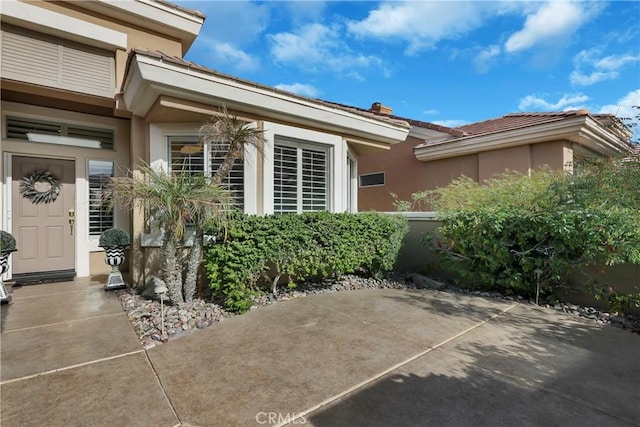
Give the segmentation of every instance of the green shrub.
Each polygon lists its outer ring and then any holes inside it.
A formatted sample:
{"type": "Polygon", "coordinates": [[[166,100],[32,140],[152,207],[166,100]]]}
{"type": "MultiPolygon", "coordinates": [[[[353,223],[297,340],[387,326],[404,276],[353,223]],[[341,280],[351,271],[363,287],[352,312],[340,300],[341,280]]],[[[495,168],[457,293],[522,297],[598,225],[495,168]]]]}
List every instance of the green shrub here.
{"type": "Polygon", "coordinates": [[[14,237],[9,233],[0,229],[0,252],[4,253],[8,252],[12,252],[16,251],[16,242],[14,237]]]}
{"type": "Polygon", "coordinates": [[[359,272],[378,277],[393,268],[404,236],[408,230],[407,221],[403,217],[370,212],[358,214],[318,212],[314,213],[273,215],[263,217],[240,215],[233,219],[228,226],[224,237],[219,235],[221,242],[207,247],[205,257],[205,266],[210,285],[215,295],[224,299],[227,309],[238,312],[246,311],[251,305],[250,296],[269,287],[274,294],[281,276],[288,276],[291,285],[294,281],[320,279],[346,273],[359,272]]]}
{"type": "Polygon", "coordinates": [[[105,231],[100,235],[99,242],[99,247],[105,248],[110,247],[130,246],[130,237],[128,233],[121,229],[113,228],[105,231]]]}
{"type": "Polygon", "coordinates": [[[456,180],[448,187],[418,194],[413,201],[428,198],[428,202],[439,211],[442,224],[436,235],[424,240],[435,244],[448,262],[449,267],[461,276],[465,285],[477,286],[511,294],[532,295],[539,281],[544,291],[550,292],[555,286],[563,284],[574,269],[592,265],[631,263],[640,264],[640,159],[633,156],[622,161],[614,159],[584,159],[576,166],[577,174],[567,174],[545,170],[533,172],[531,176],[514,173],[506,173],[481,185],[467,178],[456,180]]]}
{"type": "Polygon", "coordinates": [[[554,286],[563,284],[574,268],[587,265],[603,263],[609,265],[626,262],[640,263],[640,220],[628,209],[598,208],[537,212],[509,207],[495,208],[488,210],[461,211],[442,216],[442,227],[438,230],[440,247],[447,256],[448,265],[465,280],[465,285],[477,286],[510,294],[533,296],[539,280],[543,291],[550,292],[554,286]]]}

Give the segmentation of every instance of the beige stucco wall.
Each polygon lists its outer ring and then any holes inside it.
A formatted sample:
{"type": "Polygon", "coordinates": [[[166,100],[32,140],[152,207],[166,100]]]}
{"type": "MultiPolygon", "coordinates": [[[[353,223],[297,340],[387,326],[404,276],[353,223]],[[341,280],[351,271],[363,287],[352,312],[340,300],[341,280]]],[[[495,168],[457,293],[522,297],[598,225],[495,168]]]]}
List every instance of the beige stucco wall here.
{"type": "Polygon", "coordinates": [[[554,141],[510,147],[473,154],[423,162],[416,159],[413,153],[413,148],[424,141],[409,135],[406,141],[391,147],[390,151],[384,151],[362,155],[358,159],[358,175],[380,172],[385,172],[385,186],[358,188],[358,211],[374,210],[379,211],[394,211],[392,193],[397,194],[401,200],[409,201],[413,193],[445,186],[455,179],[464,175],[481,182],[507,170],[516,171],[527,174],[544,165],[554,169],[561,169],[574,158],[571,144],[565,141],[554,141]]]}
{"type": "Polygon", "coordinates": [[[478,180],[478,155],[470,155],[427,162],[422,162],[416,159],[413,148],[424,141],[410,135],[404,142],[392,146],[390,150],[376,152],[362,155],[358,157],[358,175],[380,172],[385,172],[385,186],[358,188],[358,211],[374,210],[381,211],[394,211],[393,200],[391,193],[397,194],[401,200],[410,200],[413,193],[428,189],[432,189],[448,185],[452,180],[463,175],[478,180]]]}
{"type": "Polygon", "coordinates": [[[531,167],[530,156],[530,145],[514,147],[483,152],[478,154],[479,166],[479,172],[478,177],[480,182],[488,179],[497,174],[510,170],[528,173],[531,167]]]}

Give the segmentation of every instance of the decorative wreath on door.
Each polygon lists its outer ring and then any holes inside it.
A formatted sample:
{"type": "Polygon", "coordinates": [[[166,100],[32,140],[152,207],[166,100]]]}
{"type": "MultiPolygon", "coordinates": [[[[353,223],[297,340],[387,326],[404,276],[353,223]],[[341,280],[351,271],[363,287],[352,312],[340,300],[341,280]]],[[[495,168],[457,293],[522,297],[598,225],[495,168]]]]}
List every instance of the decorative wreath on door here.
{"type": "Polygon", "coordinates": [[[20,194],[25,198],[29,200],[34,204],[46,203],[44,204],[52,203],[56,200],[60,192],[61,185],[58,178],[50,171],[41,169],[36,169],[24,177],[20,180],[19,190],[20,194]],[[38,183],[43,183],[47,184],[47,188],[45,191],[41,191],[36,187],[38,183]]]}

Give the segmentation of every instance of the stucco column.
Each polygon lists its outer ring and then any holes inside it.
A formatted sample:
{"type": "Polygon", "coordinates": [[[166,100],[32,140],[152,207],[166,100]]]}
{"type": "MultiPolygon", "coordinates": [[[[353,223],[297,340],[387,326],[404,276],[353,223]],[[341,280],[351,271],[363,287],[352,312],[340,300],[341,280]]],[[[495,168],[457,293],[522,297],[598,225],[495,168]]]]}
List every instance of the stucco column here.
{"type": "MultiPolygon", "coordinates": [[[[133,286],[144,286],[145,282],[145,253],[144,249],[141,245],[141,235],[145,230],[145,214],[142,206],[136,206],[131,213],[132,242],[130,267],[133,286]]],[[[140,179],[144,179],[144,174],[139,168],[142,162],[149,163],[149,146],[147,126],[144,119],[138,116],[133,116],[131,120],[130,158],[132,174],[133,178],[140,179]]]]}

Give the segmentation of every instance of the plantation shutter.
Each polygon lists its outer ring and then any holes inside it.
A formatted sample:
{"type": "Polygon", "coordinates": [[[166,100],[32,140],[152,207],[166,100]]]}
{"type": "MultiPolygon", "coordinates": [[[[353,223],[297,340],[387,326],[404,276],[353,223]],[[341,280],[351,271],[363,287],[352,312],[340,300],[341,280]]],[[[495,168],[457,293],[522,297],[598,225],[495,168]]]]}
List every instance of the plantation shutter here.
{"type": "Polygon", "coordinates": [[[171,172],[177,173],[182,172],[195,173],[193,172],[205,173],[205,166],[204,149],[198,142],[197,136],[169,136],[170,156],[171,172]]]}
{"type": "Polygon", "coordinates": [[[328,155],[327,150],[320,148],[316,149],[305,146],[299,147],[276,143],[274,147],[274,213],[323,211],[328,209],[328,155]]]}
{"type": "MultiPolygon", "coordinates": [[[[221,184],[231,192],[235,201],[237,207],[244,211],[244,163],[243,158],[236,159],[232,168],[228,175],[222,180],[221,184]]],[[[217,146],[210,149],[210,167],[211,175],[214,175],[222,164],[229,149],[229,144],[217,144],[217,146]]]]}
{"type": "MultiPolygon", "coordinates": [[[[228,150],[228,145],[219,144],[215,147],[201,145],[197,136],[170,136],[169,141],[171,172],[176,172],[203,173],[209,176],[213,176],[222,164],[228,150]]],[[[229,174],[222,180],[221,185],[232,193],[237,207],[244,209],[244,163],[242,158],[236,160],[229,174]]]]}
{"type": "Polygon", "coordinates": [[[107,230],[114,227],[114,217],[113,210],[109,205],[110,200],[105,200],[104,195],[105,190],[110,178],[114,176],[114,163],[110,161],[99,161],[89,160],[89,235],[94,236],[98,236],[107,230]]]}
{"type": "Polygon", "coordinates": [[[275,145],[274,150],[274,213],[297,212],[297,150],[291,147],[275,145]]]}
{"type": "Polygon", "coordinates": [[[302,177],[302,211],[320,211],[327,210],[327,153],[308,149],[301,149],[302,159],[302,167],[301,171],[302,177]]]}

